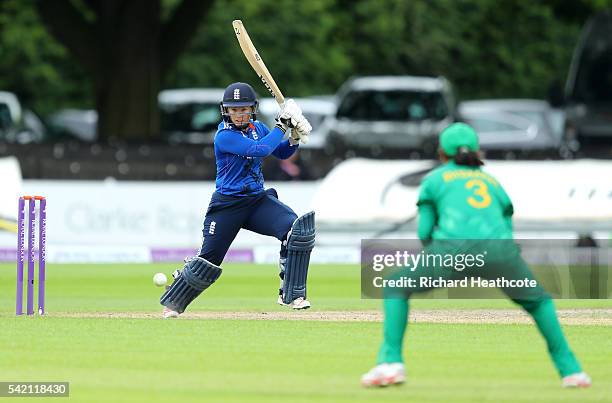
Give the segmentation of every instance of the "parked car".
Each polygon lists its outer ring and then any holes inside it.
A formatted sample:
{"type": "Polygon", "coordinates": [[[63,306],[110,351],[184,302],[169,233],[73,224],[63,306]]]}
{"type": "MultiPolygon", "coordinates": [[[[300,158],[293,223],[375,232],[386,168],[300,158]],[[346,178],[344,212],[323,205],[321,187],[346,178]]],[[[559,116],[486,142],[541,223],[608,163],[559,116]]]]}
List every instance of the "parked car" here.
{"type": "Polygon", "coordinates": [[[96,128],[98,116],[97,111],[93,110],[67,109],[62,109],[50,115],[47,120],[53,136],[55,139],[70,138],[75,138],[81,141],[88,142],[95,142],[97,138],[96,128]]]}
{"type": "Polygon", "coordinates": [[[224,88],[209,88],[203,89],[193,88],[191,89],[173,89],[161,91],[158,98],[161,112],[161,128],[169,143],[212,144],[217,127],[221,119],[219,105],[223,96],[224,88]]]}
{"type": "MultiPolygon", "coordinates": [[[[224,90],[217,88],[194,88],[190,89],[171,89],[161,91],[158,96],[158,100],[160,111],[161,134],[172,144],[182,143],[195,144],[212,144],[214,135],[221,119],[219,106],[224,90]]],[[[88,142],[95,142],[97,138],[96,130],[98,118],[97,110],[87,110],[65,109],[57,112],[49,116],[48,121],[53,130],[55,137],[67,136],[88,142]]]]}
{"type": "Polygon", "coordinates": [[[0,91],[0,141],[24,144],[43,141],[46,133],[46,129],[40,118],[31,110],[23,108],[17,96],[10,92],[0,91]]]}
{"type": "Polygon", "coordinates": [[[455,100],[450,83],[443,77],[395,76],[371,76],[351,79],[341,87],[337,94],[338,108],[334,118],[331,123],[326,146],[341,154],[350,149],[357,150],[367,150],[375,155],[382,150],[405,150],[412,149],[432,156],[435,151],[439,132],[455,119],[455,100]]]}
{"type": "MultiPolygon", "coordinates": [[[[326,140],[328,120],[333,116],[336,110],[336,105],[331,96],[322,96],[320,97],[294,98],[296,102],[301,108],[304,115],[309,121],[313,128],[307,144],[299,147],[306,148],[323,148],[326,140]]],[[[275,118],[280,109],[274,98],[262,98],[259,102],[259,106],[258,119],[264,123],[269,127],[273,127],[275,118]]]]}
{"type": "MultiPolygon", "coordinates": [[[[192,88],[190,89],[171,89],[161,91],[158,97],[160,110],[161,130],[168,142],[172,144],[184,143],[191,144],[212,144],[218,125],[221,120],[219,105],[223,95],[224,89],[220,88],[192,88]]],[[[56,112],[49,117],[49,122],[54,132],[56,137],[67,135],[83,141],[91,142],[96,140],[96,128],[98,116],[96,110],[80,110],[68,109],[56,112]]],[[[296,100],[311,123],[313,127],[309,143],[305,147],[322,147],[324,143],[324,122],[335,112],[336,106],[331,99],[300,98],[296,100]]],[[[258,119],[270,127],[274,126],[274,120],[279,108],[274,98],[262,98],[259,103],[258,119]]]]}
{"type": "Polygon", "coordinates": [[[546,101],[531,99],[489,99],[461,102],[458,107],[458,117],[462,120],[474,127],[479,136],[481,148],[490,156],[524,156],[533,155],[558,157],[562,138],[564,117],[561,110],[553,109],[546,101]]]}

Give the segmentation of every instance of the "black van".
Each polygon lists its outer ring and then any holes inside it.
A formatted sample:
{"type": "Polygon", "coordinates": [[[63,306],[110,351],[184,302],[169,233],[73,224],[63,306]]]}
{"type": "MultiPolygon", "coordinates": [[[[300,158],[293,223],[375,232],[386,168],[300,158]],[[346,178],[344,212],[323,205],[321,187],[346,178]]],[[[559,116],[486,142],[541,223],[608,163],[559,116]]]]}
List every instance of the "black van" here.
{"type": "Polygon", "coordinates": [[[566,116],[565,139],[571,151],[575,151],[593,146],[602,151],[612,155],[612,9],[592,17],[586,24],[574,54],[565,89],[565,104],[566,116]]]}

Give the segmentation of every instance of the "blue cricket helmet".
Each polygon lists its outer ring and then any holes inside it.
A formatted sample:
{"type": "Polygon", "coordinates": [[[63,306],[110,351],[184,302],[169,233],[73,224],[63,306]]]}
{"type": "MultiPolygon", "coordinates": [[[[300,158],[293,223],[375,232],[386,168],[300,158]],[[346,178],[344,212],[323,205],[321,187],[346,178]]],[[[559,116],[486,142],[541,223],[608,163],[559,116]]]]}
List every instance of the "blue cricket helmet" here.
{"type": "Polygon", "coordinates": [[[254,89],[249,84],[240,82],[236,82],[229,85],[224,92],[223,98],[220,104],[221,115],[224,121],[230,123],[231,123],[227,107],[244,107],[248,106],[252,107],[252,119],[256,121],[256,115],[258,106],[257,95],[254,89]]]}

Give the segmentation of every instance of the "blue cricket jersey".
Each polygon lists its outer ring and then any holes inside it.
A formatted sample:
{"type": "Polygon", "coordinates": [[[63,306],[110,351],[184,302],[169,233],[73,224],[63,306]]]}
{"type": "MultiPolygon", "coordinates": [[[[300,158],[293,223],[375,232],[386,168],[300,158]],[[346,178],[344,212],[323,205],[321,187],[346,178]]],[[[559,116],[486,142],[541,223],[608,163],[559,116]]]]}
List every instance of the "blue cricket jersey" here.
{"type": "Polygon", "coordinates": [[[250,196],[264,192],[264,180],[262,172],[262,162],[265,157],[271,154],[280,159],[287,159],[296,152],[297,146],[291,146],[288,140],[282,141],[284,134],[282,130],[276,127],[271,131],[262,123],[258,121],[251,121],[246,129],[242,131],[225,122],[221,122],[215,135],[214,144],[217,171],[216,178],[216,191],[221,194],[235,196],[250,196]]]}

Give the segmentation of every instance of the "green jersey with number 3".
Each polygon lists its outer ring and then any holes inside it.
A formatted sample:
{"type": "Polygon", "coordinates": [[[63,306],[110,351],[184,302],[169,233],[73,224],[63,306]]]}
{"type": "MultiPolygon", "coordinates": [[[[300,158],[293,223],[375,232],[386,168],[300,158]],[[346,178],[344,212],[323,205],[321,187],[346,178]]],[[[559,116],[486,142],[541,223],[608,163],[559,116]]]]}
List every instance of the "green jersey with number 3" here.
{"type": "Polygon", "coordinates": [[[460,165],[450,161],[430,172],[423,180],[417,205],[431,204],[435,212],[435,225],[432,235],[432,239],[512,239],[511,217],[513,213],[513,208],[511,200],[499,182],[490,175],[478,167],[472,167],[460,165]]]}

